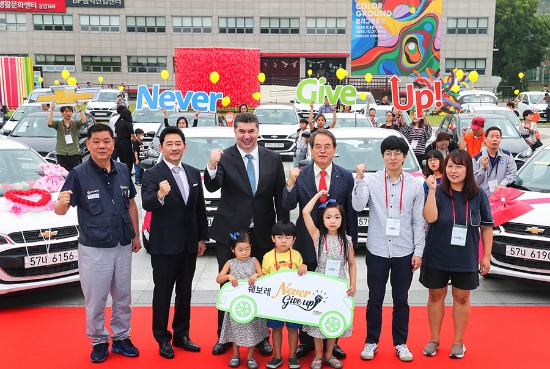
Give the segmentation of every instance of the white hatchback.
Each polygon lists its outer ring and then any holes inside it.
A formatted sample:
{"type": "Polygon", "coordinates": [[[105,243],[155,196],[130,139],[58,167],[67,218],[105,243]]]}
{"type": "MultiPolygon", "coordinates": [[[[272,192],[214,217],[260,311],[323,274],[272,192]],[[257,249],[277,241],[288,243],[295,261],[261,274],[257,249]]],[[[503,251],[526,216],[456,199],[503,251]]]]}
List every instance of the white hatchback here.
{"type": "Polygon", "coordinates": [[[294,156],[295,143],[298,129],[299,129],[299,119],[295,110],[292,106],[284,105],[261,105],[256,108],[254,112],[258,118],[259,122],[259,131],[258,144],[286,156],[294,156]]]}

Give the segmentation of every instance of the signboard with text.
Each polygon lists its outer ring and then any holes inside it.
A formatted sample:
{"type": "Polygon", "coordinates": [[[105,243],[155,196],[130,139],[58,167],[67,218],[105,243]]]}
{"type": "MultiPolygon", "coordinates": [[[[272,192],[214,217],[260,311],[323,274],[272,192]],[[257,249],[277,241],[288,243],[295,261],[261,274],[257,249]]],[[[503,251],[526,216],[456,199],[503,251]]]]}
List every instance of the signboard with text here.
{"type": "Polygon", "coordinates": [[[44,0],[22,1],[4,1],[0,0],[0,13],[4,11],[9,12],[20,12],[59,13],[65,13],[66,9],[65,0],[44,0]]]}
{"type": "Polygon", "coordinates": [[[124,0],[66,0],[66,7],[92,7],[97,8],[95,7],[110,8],[124,8],[124,0]]]}

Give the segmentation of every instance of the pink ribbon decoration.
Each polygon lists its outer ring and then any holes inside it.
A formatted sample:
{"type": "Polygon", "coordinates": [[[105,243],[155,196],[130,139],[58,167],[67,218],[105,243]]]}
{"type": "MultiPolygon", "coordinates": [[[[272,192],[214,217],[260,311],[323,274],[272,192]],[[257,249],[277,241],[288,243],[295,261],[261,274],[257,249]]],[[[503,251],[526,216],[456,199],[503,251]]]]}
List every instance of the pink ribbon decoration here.
{"type": "Polygon", "coordinates": [[[42,163],[38,165],[44,172],[45,175],[39,179],[35,182],[33,188],[45,190],[51,193],[54,192],[59,192],[64,184],[65,178],[68,174],[67,170],[60,166],[49,163],[42,163]]]}

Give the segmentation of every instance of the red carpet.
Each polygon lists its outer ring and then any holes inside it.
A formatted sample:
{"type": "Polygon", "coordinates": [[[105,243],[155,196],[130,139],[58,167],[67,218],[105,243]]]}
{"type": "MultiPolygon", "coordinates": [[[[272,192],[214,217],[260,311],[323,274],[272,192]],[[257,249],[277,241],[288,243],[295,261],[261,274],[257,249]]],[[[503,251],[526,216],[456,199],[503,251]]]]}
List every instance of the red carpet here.
{"type": "MultiPolygon", "coordinates": [[[[340,344],[348,354],[348,358],[343,360],[345,368],[371,367],[382,368],[544,368],[550,367],[548,352],[550,325],[550,307],[473,307],[465,339],[467,351],[463,360],[452,360],[448,356],[452,341],[452,321],[451,308],[447,309],[442,331],[442,343],[436,357],[428,358],[422,355],[422,350],[430,336],[425,307],[411,307],[409,346],[416,359],[411,363],[401,363],[396,356],[391,342],[391,308],[384,307],[384,323],[379,350],[373,362],[365,363],[358,356],[363,347],[366,332],[365,321],[365,307],[356,307],[353,336],[340,340],[340,344]]],[[[85,334],[84,307],[72,308],[46,308],[0,309],[0,362],[2,368],[18,369],[23,368],[57,369],[72,368],[99,368],[98,364],[92,364],[89,360],[91,347],[85,334]]],[[[127,358],[121,355],[109,353],[106,361],[99,365],[103,369],[114,368],[150,369],[157,368],[227,368],[231,353],[215,356],[210,353],[216,339],[216,315],[214,307],[192,307],[191,339],[202,347],[202,353],[191,353],[175,347],[175,360],[165,360],[158,355],[158,347],[151,334],[151,307],[136,307],[132,319],[132,340],[140,350],[139,358],[127,358]]],[[[313,354],[301,359],[302,368],[309,368],[313,354]]],[[[265,368],[265,364],[270,359],[256,354],[256,358],[261,368],[265,368]]],[[[286,358],[288,351],[287,345],[283,344],[283,356],[285,362],[281,368],[288,368],[286,358]]],[[[246,350],[241,348],[241,358],[246,359],[246,350]]],[[[246,368],[246,364],[241,361],[241,368],[246,368]]]]}

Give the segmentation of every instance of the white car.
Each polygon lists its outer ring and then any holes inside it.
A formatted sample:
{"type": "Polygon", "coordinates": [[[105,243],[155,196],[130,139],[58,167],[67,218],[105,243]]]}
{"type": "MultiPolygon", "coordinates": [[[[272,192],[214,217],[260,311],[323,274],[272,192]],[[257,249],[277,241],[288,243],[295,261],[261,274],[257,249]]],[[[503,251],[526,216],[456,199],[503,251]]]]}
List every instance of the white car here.
{"type": "Polygon", "coordinates": [[[524,201],[531,204],[533,209],[500,225],[493,228],[493,243],[489,275],[515,278],[528,281],[550,283],[550,219],[548,215],[550,211],[550,144],[536,151],[530,159],[519,170],[517,180],[509,186],[525,192],[512,200],[520,202],[524,201]]]}
{"type": "MultiPolygon", "coordinates": [[[[117,106],[116,102],[120,91],[113,89],[101,89],[98,99],[94,101],[89,101],[87,105],[86,110],[88,112],[98,121],[108,121],[117,111],[117,106]]],[[[127,100],[126,103],[127,106],[127,100]]]]}
{"type": "Polygon", "coordinates": [[[376,109],[377,106],[376,101],[373,96],[370,92],[365,93],[367,95],[366,99],[362,99],[359,93],[356,98],[356,103],[351,105],[351,110],[355,112],[360,113],[359,112],[364,114],[367,115],[370,108],[374,107],[376,109]]]}
{"type": "Polygon", "coordinates": [[[302,276],[297,276],[297,270],[284,270],[257,278],[254,286],[248,286],[248,280],[239,280],[238,287],[233,287],[231,283],[224,284],[218,295],[216,306],[219,310],[228,311],[233,319],[239,323],[246,323],[257,317],[284,321],[314,326],[318,326],[323,335],[330,338],[337,338],[352,324],[353,316],[354,299],[346,294],[349,285],[347,281],[313,272],[308,272],[302,276]]]}
{"type": "MultiPolygon", "coordinates": [[[[46,162],[39,154],[25,145],[7,138],[0,138],[0,211],[1,215],[0,230],[0,295],[75,282],[79,282],[78,263],[78,234],[76,209],[71,207],[65,216],[58,216],[51,210],[35,210],[31,208],[17,215],[12,208],[19,205],[19,203],[8,199],[3,195],[10,190],[29,190],[35,182],[44,176],[44,172],[38,165],[46,162]]],[[[57,199],[59,193],[51,193],[52,200],[57,199]]],[[[36,195],[31,200],[35,201],[36,195]]]]}
{"type": "MultiPolygon", "coordinates": [[[[299,98],[295,98],[295,99],[290,101],[295,109],[300,118],[308,118],[311,107],[310,106],[310,102],[302,102],[297,99],[299,98]]],[[[314,109],[314,113],[316,113],[321,106],[322,104],[318,104],[316,103],[313,105],[314,109]]]]}
{"type": "Polygon", "coordinates": [[[294,154],[295,143],[297,132],[299,128],[299,119],[297,114],[292,106],[284,105],[260,105],[255,109],[254,114],[258,117],[259,123],[259,131],[258,144],[286,156],[292,157],[294,154]]]}
{"type": "Polygon", "coordinates": [[[0,130],[0,133],[7,136],[11,132],[18,122],[20,120],[25,116],[30,113],[38,112],[42,111],[42,103],[27,103],[19,106],[5,123],[0,130]]]}
{"type": "Polygon", "coordinates": [[[544,92],[523,92],[518,95],[518,110],[521,117],[525,110],[531,110],[534,112],[540,112],[540,118],[546,120],[546,113],[547,103],[543,100],[544,96],[544,92]]]}
{"type": "Polygon", "coordinates": [[[469,104],[463,104],[461,109],[459,113],[481,113],[502,115],[508,118],[516,127],[521,124],[520,120],[514,112],[508,108],[503,106],[497,106],[493,104],[480,104],[473,103],[469,104]]]}
{"type": "Polygon", "coordinates": [[[489,91],[483,90],[467,90],[463,91],[459,91],[458,102],[461,105],[469,103],[488,104],[492,104],[497,105],[498,99],[494,93],[489,91]]]}
{"type": "Polygon", "coordinates": [[[335,127],[333,128],[350,127],[373,127],[371,120],[366,117],[366,116],[362,114],[350,113],[337,113],[336,118],[337,116],[335,127]]]}

